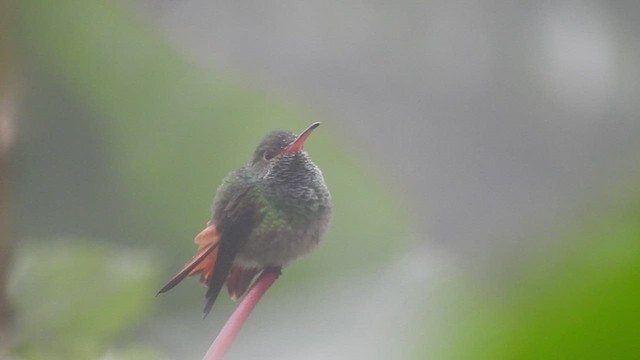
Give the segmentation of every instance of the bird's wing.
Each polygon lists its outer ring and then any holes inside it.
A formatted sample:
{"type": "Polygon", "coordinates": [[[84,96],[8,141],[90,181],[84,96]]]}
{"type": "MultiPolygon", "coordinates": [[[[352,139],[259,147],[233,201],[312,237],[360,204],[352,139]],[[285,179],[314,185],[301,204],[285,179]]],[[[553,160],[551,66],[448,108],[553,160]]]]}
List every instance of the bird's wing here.
{"type": "Polygon", "coordinates": [[[234,183],[220,195],[220,199],[214,205],[214,212],[213,221],[220,225],[221,239],[212,273],[206,282],[208,289],[205,296],[207,301],[202,316],[206,316],[212,307],[222,287],[227,280],[234,260],[249,236],[257,220],[257,215],[254,196],[251,186],[244,183],[234,183]]]}
{"type": "MultiPolygon", "coordinates": [[[[235,181],[234,177],[243,175],[241,168],[224,181],[217,194],[214,202],[212,219],[206,228],[195,237],[195,242],[199,247],[195,256],[184,265],[182,269],[161,288],[158,294],[166,292],[175,286],[186,277],[199,274],[201,283],[208,287],[203,317],[207,315],[214,303],[222,287],[229,276],[232,264],[236,256],[248,237],[257,219],[256,207],[254,203],[255,199],[252,195],[252,185],[246,181],[235,181]]],[[[247,284],[241,292],[236,291],[240,296],[246,289],[247,284]]]]}

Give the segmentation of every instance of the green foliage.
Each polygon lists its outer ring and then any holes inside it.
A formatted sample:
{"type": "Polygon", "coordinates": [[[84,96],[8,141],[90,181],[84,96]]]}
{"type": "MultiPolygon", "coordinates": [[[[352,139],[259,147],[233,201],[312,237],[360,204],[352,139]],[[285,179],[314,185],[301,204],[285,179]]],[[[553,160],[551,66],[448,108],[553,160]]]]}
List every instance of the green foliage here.
{"type": "MultiPolygon", "coordinates": [[[[465,282],[465,291],[453,291],[444,297],[458,300],[449,306],[450,318],[440,320],[444,328],[438,346],[445,347],[436,351],[446,359],[636,359],[640,357],[640,309],[640,202],[626,201],[624,206],[619,206],[608,212],[599,212],[576,224],[575,229],[562,232],[554,239],[548,239],[549,246],[538,254],[528,258],[508,276],[507,285],[491,293],[465,282]]],[[[416,358],[423,358],[434,350],[421,347],[416,358]]]]}
{"type": "Polygon", "coordinates": [[[15,355],[25,359],[94,359],[105,353],[124,332],[141,321],[150,310],[149,299],[158,280],[149,255],[142,252],[107,245],[98,242],[85,240],[58,240],[47,242],[31,243],[20,248],[16,255],[16,265],[11,287],[12,301],[18,314],[15,355]]]}
{"type": "Polygon", "coordinates": [[[544,265],[540,272],[535,269],[529,270],[535,274],[529,289],[515,288],[515,300],[519,310],[518,324],[522,324],[517,335],[513,337],[514,347],[505,351],[509,358],[527,359],[556,358],[602,359],[606,358],[629,359],[640,357],[640,312],[638,308],[640,298],[640,218],[610,219],[569,236],[572,245],[560,252],[566,256],[550,266],[544,265]]]}

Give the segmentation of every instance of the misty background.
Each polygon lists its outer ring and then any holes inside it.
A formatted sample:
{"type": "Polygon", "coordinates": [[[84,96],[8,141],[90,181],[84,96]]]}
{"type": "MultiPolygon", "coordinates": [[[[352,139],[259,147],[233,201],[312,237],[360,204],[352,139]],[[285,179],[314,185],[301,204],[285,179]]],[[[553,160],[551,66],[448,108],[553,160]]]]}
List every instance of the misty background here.
{"type": "Polygon", "coordinates": [[[262,89],[308,107],[335,130],[335,136],[416,212],[414,224],[438,245],[469,257],[494,257],[497,247],[513,245],[560,215],[568,213],[626,174],[638,153],[640,128],[638,94],[640,48],[632,18],[639,13],[637,4],[586,2],[411,2],[316,1],[303,4],[292,0],[269,4],[262,2],[146,1],[130,3],[137,14],[146,19],[192,61],[207,68],[228,72],[262,89]]]}
{"type": "Polygon", "coordinates": [[[51,4],[29,1],[9,2],[4,15],[1,75],[3,151],[8,161],[0,170],[8,184],[2,211],[9,220],[0,239],[12,249],[2,267],[7,269],[6,299],[1,355],[18,359],[94,358],[107,359],[148,359],[201,358],[235,305],[222,295],[208,319],[200,320],[204,291],[194,278],[156,299],[155,290],[195,252],[192,240],[208,219],[208,205],[223,176],[247,160],[262,135],[275,128],[299,131],[315,120],[323,123],[304,147],[322,169],[334,199],[334,221],[323,245],[313,254],[288,267],[252,315],[229,353],[228,359],[358,359],[637,358],[640,317],[640,204],[638,164],[640,125],[640,46],[639,7],[634,1],[450,2],[314,1],[310,2],[112,1],[75,2],[64,0],[51,4]]]}

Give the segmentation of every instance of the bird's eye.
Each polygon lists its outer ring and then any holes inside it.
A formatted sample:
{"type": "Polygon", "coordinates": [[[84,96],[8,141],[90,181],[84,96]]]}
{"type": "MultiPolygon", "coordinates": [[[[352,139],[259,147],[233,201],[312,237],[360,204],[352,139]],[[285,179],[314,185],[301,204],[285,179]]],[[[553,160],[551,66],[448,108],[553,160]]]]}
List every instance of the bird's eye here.
{"type": "Polygon", "coordinates": [[[269,152],[270,151],[265,151],[263,154],[263,158],[265,161],[269,161],[274,157],[273,153],[269,152]]]}

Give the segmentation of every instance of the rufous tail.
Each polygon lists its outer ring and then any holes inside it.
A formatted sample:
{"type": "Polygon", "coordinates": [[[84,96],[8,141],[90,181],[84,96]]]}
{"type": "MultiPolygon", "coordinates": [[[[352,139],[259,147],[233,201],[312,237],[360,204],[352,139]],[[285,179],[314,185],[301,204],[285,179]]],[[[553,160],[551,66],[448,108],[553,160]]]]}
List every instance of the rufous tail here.
{"type": "Polygon", "coordinates": [[[174,276],[158,291],[157,295],[168,291],[174,287],[188,276],[192,276],[201,273],[200,282],[206,285],[213,275],[218,253],[218,248],[220,237],[214,224],[208,223],[208,226],[195,237],[194,241],[199,247],[194,257],[184,265],[182,269],[174,276]]]}

